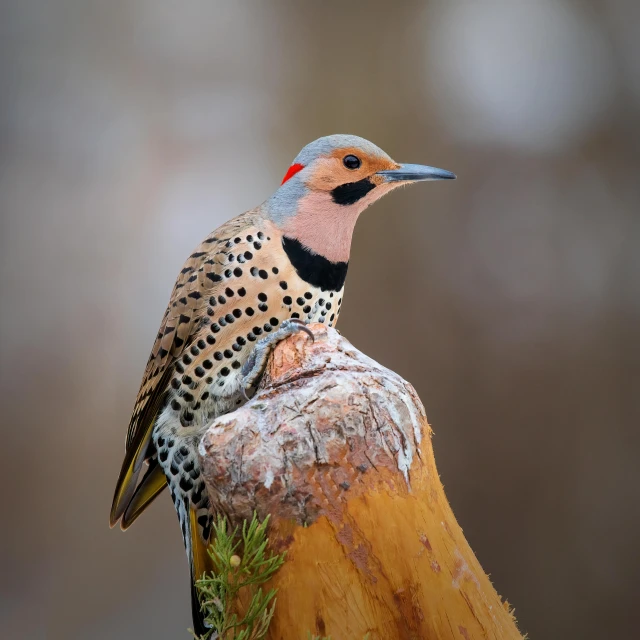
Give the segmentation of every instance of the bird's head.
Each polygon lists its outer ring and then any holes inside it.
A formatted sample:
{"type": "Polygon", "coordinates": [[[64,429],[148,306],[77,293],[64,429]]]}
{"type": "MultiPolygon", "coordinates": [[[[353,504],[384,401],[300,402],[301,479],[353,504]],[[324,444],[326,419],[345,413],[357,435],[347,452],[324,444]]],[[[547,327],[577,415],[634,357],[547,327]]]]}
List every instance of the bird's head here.
{"type": "Polygon", "coordinates": [[[304,147],[287,171],[280,187],[263,206],[264,213],[283,231],[284,235],[297,240],[314,253],[321,255],[333,262],[348,262],[353,230],[359,214],[371,204],[397,187],[414,182],[455,178],[454,174],[444,170],[422,165],[397,163],[373,143],[357,136],[337,134],[320,138],[304,147]]]}

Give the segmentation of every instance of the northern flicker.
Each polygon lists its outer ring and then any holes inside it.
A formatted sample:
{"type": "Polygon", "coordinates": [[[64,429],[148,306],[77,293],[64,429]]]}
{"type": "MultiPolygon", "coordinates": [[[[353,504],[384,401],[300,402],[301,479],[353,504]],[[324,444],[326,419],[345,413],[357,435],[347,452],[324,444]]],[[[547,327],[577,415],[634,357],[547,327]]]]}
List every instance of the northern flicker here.
{"type": "Polygon", "coordinates": [[[207,631],[193,582],[209,567],[207,551],[213,520],[198,459],[198,444],[210,421],[244,403],[263,371],[268,354],[277,343],[295,331],[306,330],[305,323],[322,322],[334,327],[340,313],[354,227],[361,211],[395,188],[412,182],[455,178],[453,173],[427,166],[397,163],[370,141],[351,135],[334,135],[321,138],[304,147],[290,166],[276,192],[260,206],[230,220],[207,237],[188,258],[177,279],[148,360],[127,433],[125,457],[117,483],[110,516],[111,527],[119,521],[126,530],[168,484],[179,519],[190,566],[194,628],[199,635],[207,631]]]}

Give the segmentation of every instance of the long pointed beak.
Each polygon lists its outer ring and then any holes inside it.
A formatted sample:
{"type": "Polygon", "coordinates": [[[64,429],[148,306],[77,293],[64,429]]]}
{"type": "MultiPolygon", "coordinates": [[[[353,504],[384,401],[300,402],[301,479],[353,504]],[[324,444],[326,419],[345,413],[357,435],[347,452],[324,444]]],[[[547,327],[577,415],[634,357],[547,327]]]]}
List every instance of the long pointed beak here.
{"type": "Polygon", "coordinates": [[[430,181],[448,179],[455,179],[456,175],[454,173],[441,169],[429,166],[414,164],[401,164],[398,169],[380,171],[376,174],[384,177],[387,182],[408,181],[408,182],[421,181],[430,181]]]}

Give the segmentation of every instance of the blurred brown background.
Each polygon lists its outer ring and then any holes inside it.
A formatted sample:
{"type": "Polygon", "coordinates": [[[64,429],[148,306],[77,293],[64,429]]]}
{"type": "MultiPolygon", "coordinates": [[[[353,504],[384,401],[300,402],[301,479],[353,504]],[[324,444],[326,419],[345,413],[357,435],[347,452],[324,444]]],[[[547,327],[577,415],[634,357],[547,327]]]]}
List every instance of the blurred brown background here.
{"type": "Polygon", "coordinates": [[[2,2],[0,29],[1,382],[3,405],[0,635],[5,638],[188,638],[188,571],[175,514],[165,494],[127,534],[107,529],[108,514],[132,405],[154,335],[181,262],[208,231],[270,196],[301,146],[321,135],[339,132],[367,136],[400,161],[428,163],[457,172],[457,182],[416,186],[387,198],[363,216],[356,231],[341,330],[358,348],[405,376],[418,389],[435,430],[435,454],[450,501],[480,561],[532,639],[630,638],[640,624],[640,249],[640,4],[635,0],[486,0],[415,2],[282,2],[15,0],[2,2]],[[383,298],[389,313],[368,316],[383,298]]]}

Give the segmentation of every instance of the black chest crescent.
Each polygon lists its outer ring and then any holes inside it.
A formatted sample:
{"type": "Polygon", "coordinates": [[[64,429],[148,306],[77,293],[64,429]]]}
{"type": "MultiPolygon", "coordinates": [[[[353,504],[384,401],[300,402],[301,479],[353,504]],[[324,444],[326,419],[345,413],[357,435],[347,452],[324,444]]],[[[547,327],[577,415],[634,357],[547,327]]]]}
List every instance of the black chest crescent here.
{"type": "Polygon", "coordinates": [[[282,245],[292,265],[300,278],[311,285],[326,291],[340,291],[344,285],[348,268],[348,262],[333,262],[322,256],[312,252],[297,240],[283,236],[282,245]]]}

